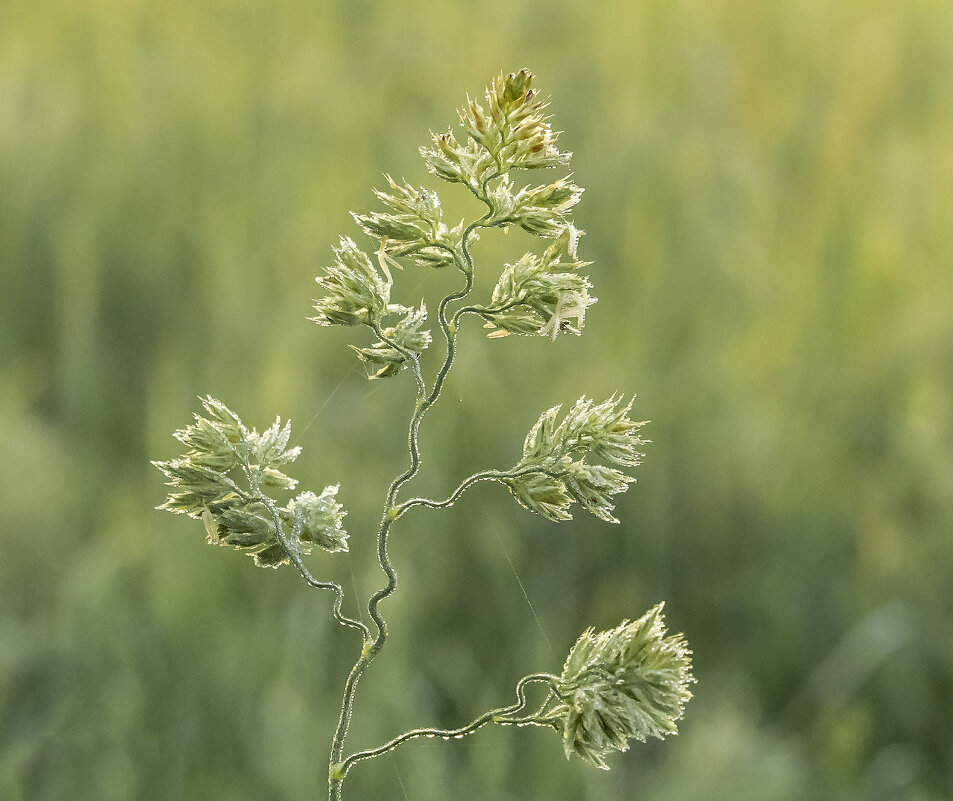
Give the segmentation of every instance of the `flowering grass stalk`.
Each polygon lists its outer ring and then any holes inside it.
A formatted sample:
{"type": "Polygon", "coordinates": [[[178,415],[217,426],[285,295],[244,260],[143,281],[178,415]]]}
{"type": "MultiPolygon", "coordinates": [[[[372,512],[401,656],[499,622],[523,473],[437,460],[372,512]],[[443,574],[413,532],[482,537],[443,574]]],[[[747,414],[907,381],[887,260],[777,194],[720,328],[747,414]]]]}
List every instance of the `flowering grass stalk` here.
{"type": "Polygon", "coordinates": [[[418,390],[408,429],[409,465],[389,484],[377,533],[378,558],[385,582],[366,602],[371,625],[344,615],[342,586],[313,577],[303,560],[315,546],[334,554],[348,549],[337,485],[301,492],[281,505],[278,499],[296,490],[298,481],[284,472],[301,450],[287,447],[292,429],[278,420],[260,434],[220,401],[208,396],[194,422],[174,435],[188,450],[178,459],[154,463],[172,490],[159,508],[203,521],[209,543],[246,552],[261,567],[293,566],[310,586],[333,592],[332,613],[338,623],[361,632],[361,649],[346,680],[339,720],[330,748],[328,787],[330,801],[340,801],[346,776],[354,766],[420,736],[460,739],[489,724],[550,727],[562,737],[564,751],[602,769],[611,751],[626,751],[630,740],[672,735],[691,695],[691,655],[681,635],[667,636],[660,603],[636,621],[599,633],[585,631],[572,649],[561,674],[533,673],[518,682],[515,703],[489,711],[459,729],[420,728],[405,732],[376,748],[346,754],[346,741],[360,681],[387,642],[387,624],[379,607],[398,587],[387,544],[394,524],[412,508],[447,509],[476,482],[491,481],[504,485],[522,506],[552,521],[570,521],[575,504],[606,522],[617,523],[612,498],[635,480],[630,472],[641,463],[641,423],[628,417],[633,403],[615,395],[599,403],[582,396],[561,418],[558,405],[543,413],[525,438],[522,456],[509,470],[488,469],[472,474],[445,500],[399,496],[421,467],[418,432],[454,364],[458,331],[465,315],[481,318],[492,340],[516,334],[556,340],[560,334],[581,334],[593,296],[577,252],[580,235],[570,214],[584,192],[565,175],[549,184],[518,186],[520,171],[564,167],[572,154],[561,151],[531,73],[525,70],[497,77],[486,90],[483,104],[469,98],[459,113],[463,136],[438,132],[420,152],[430,173],[446,182],[462,185],[487,208],[475,221],[447,222],[437,192],[387,177],[387,188],[374,193],[386,209],[353,217],[377,248],[363,250],[349,237],[341,237],[334,261],[316,280],[323,294],[314,302],[315,324],[367,328],[373,341],[352,346],[371,379],[393,378],[409,368],[418,390]],[[442,366],[429,381],[421,369],[420,356],[433,342],[426,307],[392,302],[393,272],[404,260],[426,268],[459,271],[464,285],[438,302],[435,319],[446,349],[442,366]],[[527,253],[505,268],[486,302],[470,302],[475,270],[471,249],[482,231],[516,225],[545,241],[542,253],[527,253]],[[533,704],[527,690],[534,685],[539,698],[533,704]]]}

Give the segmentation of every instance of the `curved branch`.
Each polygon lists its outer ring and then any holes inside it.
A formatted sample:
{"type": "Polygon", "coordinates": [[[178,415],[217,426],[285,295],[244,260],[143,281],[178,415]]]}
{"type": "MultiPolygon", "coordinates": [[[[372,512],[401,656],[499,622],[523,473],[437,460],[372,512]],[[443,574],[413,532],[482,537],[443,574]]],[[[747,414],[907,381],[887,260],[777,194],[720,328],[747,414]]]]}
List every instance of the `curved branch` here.
{"type": "Polygon", "coordinates": [[[484,319],[522,305],[529,305],[525,297],[499,306],[493,307],[475,306],[473,305],[460,307],[453,316],[452,323],[457,324],[460,318],[465,314],[474,314],[484,319]]]}
{"type": "MultiPolygon", "coordinates": [[[[324,589],[332,591],[336,596],[332,608],[332,615],[340,624],[360,631],[365,641],[370,637],[369,627],[361,621],[350,618],[342,613],[344,594],[343,588],[335,582],[321,581],[315,578],[304,564],[299,551],[285,534],[278,509],[274,501],[269,497],[259,493],[255,500],[263,504],[270,512],[274,521],[276,539],[300,574],[309,585],[317,589],[324,589]]],[[[296,538],[300,524],[296,523],[293,533],[296,538]]]]}
{"type": "Polygon", "coordinates": [[[393,348],[403,355],[411,364],[418,390],[419,397],[423,397],[426,393],[426,384],[423,378],[419,358],[419,354],[412,350],[404,347],[385,336],[380,326],[376,321],[372,321],[369,326],[380,340],[387,345],[393,348]]]}
{"type": "Polygon", "coordinates": [[[537,713],[521,718],[512,718],[526,707],[525,685],[535,682],[546,682],[551,688],[557,677],[550,674],[541,673],[522,677],[517,685],[517,702],[506,707],[488,711],[463,727],[452,729],[426,728],[415,729],[404,733],[377,748],[356,752],[335,765],[332,769],[333,774],[343,779],[353,765],[360,761],[382,755],[393,750],[403,743],[421,737],[449,739],[460,739],[476,731],[491,722],[503,725],[517,725],[537,722],[537,713]]]}
{"type": "Polygon", "coordinates": [[[479,472],[465,479],[453,492],[449,497],[441,501],[424,498],[412,498],[394,507],[396,517],[398,518],[411,508],[417,506],[423,506],[434,509],[447,508],[452,506],[466,490],[477,483],[485,481],[496,481],[504,483],[506,479],[516,478],[534,473],[545,472],[535,468],[526,468],[519,470],[501,471],[492,469],[479,472]]]}

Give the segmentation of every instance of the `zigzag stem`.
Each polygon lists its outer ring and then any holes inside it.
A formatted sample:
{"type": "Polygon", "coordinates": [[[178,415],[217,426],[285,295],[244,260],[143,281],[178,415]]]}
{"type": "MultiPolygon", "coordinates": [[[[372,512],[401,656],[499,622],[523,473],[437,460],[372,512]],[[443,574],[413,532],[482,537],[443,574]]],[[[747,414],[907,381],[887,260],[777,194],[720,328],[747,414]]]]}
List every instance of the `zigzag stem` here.
{"type": "Polygon", "coordinates": [[[398,518],[395,508],[396,496],[402,486],[416,476],[421,464],[418,440],[419,427],[427,411],[438,400],[444,381],[452,366],[455,355],[456,325],[451,326],[447,319],[447,306],[451,303],[465,298],[473,288],[473,263],[468,248],[468,238],[491,217],[493,211],[489,209],[484,216],[467,227],[462,236],[461,247],[463,262],[454,251],[454,259],[465,278],[465,285],[462,289],[443,298],[438,307],[438,321],[447,343],[447,353],[443,364],[437,374],[432,391],[427,395],[417,354],[401,349],[410,359],[418,386],[417,402],[408,429],[408,445],[411,462],[408,468],[393,480],[387,491],[384,510],[378,532],[378,560],[387,580],[386,585],[371,596],[368,602],[368,612],[377,630],[375,639],[366,639],[361,654],[349,674],[345,687],[340,716],[332,742],[329,776],[329,800],[339,801],[344,777],[333,769],[342,761],[344,744],[349,729],[357,686],[367,668],[382,648],[387,636],[386,622],[378,610],[379,603],[393,594],[397,586],[397,574],[390,560],[388,550],[388,536],[392,523],[398,518]]]}

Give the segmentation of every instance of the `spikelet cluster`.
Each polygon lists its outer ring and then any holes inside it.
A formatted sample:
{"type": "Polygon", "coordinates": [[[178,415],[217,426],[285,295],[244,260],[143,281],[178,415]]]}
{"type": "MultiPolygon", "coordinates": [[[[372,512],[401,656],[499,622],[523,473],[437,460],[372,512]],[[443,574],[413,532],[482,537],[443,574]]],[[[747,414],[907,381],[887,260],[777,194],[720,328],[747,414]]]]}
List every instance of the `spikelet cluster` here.
{"type": "Polygon", "coordinates": [[[391,257],[411,257],[420,266],[440,268],[453,263],[455,257],[459,257],[464,225],[462,221],[451,227],[444,220],[440,198],[436,192],[423,187],[415,187],[408,182],[400,184],[386,174],[390,191],[375,190],[375,195],[390,211],[352,215],[365,233],[380,242],[380,252],[391,257]]]}
{"type": "Polygon", "coordinates": [[[314,301],[315,316],[309,319],[321,326],[344,325],[364,325],[378,333],[378,340],[368,347],[351,346],[367,367],[369,378],[391,377],[407,367],[410,353],[419,355],[431,342],[430,332],[421,328],[427,317],[427,310],[422,301],[418,308],[389,303],[393,281],[385,259],[392,258],[380,251],[378,265],[348,237],[342,237],[335,251],[336,260],[316,281],[325,291],[325,295],[314,301]],[[388,318],[399,318],[389,325],[388,318]]]}
{"type": "Polygon", "coordinates": [[[482,195],[484,183],[491,178],[517,168],[528,169],[553,167],[568,163],[571,154],[556,149],[558,133],[553,130],[545,113],[548,104],[532,86],[534,76],[528,69],[498,76],[486,90],[484,105],[471,98],[458,114],[466,136],[461,144],[452,131],[432,134],[432,146],[420,148],[429,171],[446,181],[463,183],[482,195]]]}
{"type": "Polygon", "coordinates": [[[578,260],[576,246],[580,233],[569,224],[551,243],[541,257],[528,252],[516,263],[505,267],[492,295],[490,306],[479,312],[485,321],[485,327],[491,329],[490,339],[513,334],[545,336],[555,340],[559,333],[580,334],[585,322],[586,311],[597,299],[590,296],[591,282],[577,271],[589,263],[578,260]]]}
{"type": "Polygon", "coordinates": [[[334,251],[336,261],[325,269],[325,275],[316,278],[316,282],[325,292],[324,296],[314,301],[314,307],[317,313],[311,320],[321,326],[344,325],[373,325],[383,318],[388,308],[392,282],[349,237],[341,237],[339,245],[334,251]]]}
{"type": "MultiPolygon", "coordinates": [[[[290,555],[278,540],[275,517],[264,500],[270,491],[294,491],[298,482],[280,469],[298,457],[301,448],[287,448],[291,432],[290,422],[281,425],[280,418],[261,433],[244,425],[239,416],[221,402],[209,396],[201,401],[206,415],[194,414],[194,423],[173,434],[189,450],[177,459],[152,462],[166,477],[171,490],[165,502],[157,508],[203,520],[208,541],[212,544],[232,547],[252,555],[256,564],[264,568],[288,563],[290,555]]],[[[342,524],[345,513],[335,498],[338,486],[328,486],[320,495],[304,491],[280,508],[275,504],[285,541],[299,554],[310,552],[313,545],[332,552],[347,550],[347,534],[342,524]]]]}
{"type": "Polygon", "coordinates": [[[545,112],[548,104],[533,86],[534,75],[525,69],[505,75],[501,73],[486,90],[483,104],[469,98],[459,114],[464,137],[459,141],[452,132],[432,135],[432,146],[420,149],[429,172],[451,182],[464,184],[489,207],[486,216],[470,225],[447,222],[437,191],[386,175],[387,187],[373,192],[385,210],[352,215],[365,234],[378,242],[373,255],[360,249],[349,237],[342,237],[333,262],[316,281],[325,293],[313,302],[316,313],[311,319],[319,325],[363,325],[375,331],[378,339],[368,346],[352,346],[371,378],[392,377],[408,366],[431,344],[431,333],[422,326],[427,317],[426,308],[391,303],[394,269],[403,269],[401,258],[425,267],[443,268],[452,264],[467,274],[475,269],[468,248],[478,240],[481,229],[514,225],[551,242],[542,254],[529,253],[504,267],[488,305],[476,304],[467,310],[481,316],[493,339],[514,334],[545,336],[555,340],[559,333],[581,333],[587,310],[596,300],[590,294],[591,283],[579,270],[589,264],[578,258],[577,247],[581,231],[574,226],[571,214],[584,191],[567,176],[541,185],[516,186],[511,176],[514,170],[553,167],[568,164],[571,154],[556,149],[557,136],[545,112]]]}
{"type": "Polygon", "coordinates": [[[570,212],[579,201],[584,190],[565,177],[547,185],[525,186],[514,192],[514,185],[508,174],[497,183],[488,189],[487,200],[493,211],[489,224],[502,226],[516,224],[531,234],[549,239],[559,236],[567,226],[571,224],[570,212]]]}
{"type": "Polygon", "coordinates": [[[567,758],[575,754],[594,766],[607,769],[606,757],[613,751],[627,751],[631,739],[645,741],[649,736],[661,739],[677,732],[677,723],[692,695],[688,688],[695,680],[692,674],[691,652],[681,634],[667,636],[662,611],[664,606],[660,603],[634,622],[625,621],[614,629],[597,633],[590,629],[583,633],[572,648],[555,688],[560,699],[540,718],[561,733],[567,758]]]}
{"type": "Polygon", "coordinates": [[[522,458],[512,471],[527,473],[504,481],[522,505],[550,520],[559,521],[572,519],[570,508],[574,501],[605,522],[619,523],[613,515],[612,496],[625,491],[634,478],[618,468],[633,468],[639,465],[643,456],[638,448],[647,443],[637,434],[646,421],[636,422],[628,418],[633,400],[623,404],[621,397],[614,396],[599,404],[582,396],[559,421],[560,406],[554,406],[542,414],[525,439],[522,458]],[[593,463],[589,460],[600,460],[616,467],[593,463]]]}
{"type": "Polygon", "coordinates": [[[422,326],[427,317],[427,309],[423,303],[417,308],[411,308],[395,305],[389,306],[389,312],[403,315],[394,325],[384,328],[381,332],[381,338],[368,347],[351,346],[368,369],[368,376],[373,379],[391,377],[408,366],[410,354],[420,354],[428,347],[432,339],[429,330],[422,330],[422,326]]]}

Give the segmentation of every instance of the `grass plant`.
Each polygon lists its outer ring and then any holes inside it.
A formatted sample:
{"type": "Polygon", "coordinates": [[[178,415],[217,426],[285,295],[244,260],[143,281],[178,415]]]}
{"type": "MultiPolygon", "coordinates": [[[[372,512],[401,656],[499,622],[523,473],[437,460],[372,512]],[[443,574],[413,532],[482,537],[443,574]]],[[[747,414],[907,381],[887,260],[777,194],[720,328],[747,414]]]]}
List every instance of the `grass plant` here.
{"type": "Polygon", "coordinates": [[[305,560],[315,547],[334,555],[349,549],[338,485],[296,493],[299,483],[287,471],[302,449],[290,446],[291,426],[279,418],[260,432],[217,398],[205,397],[193,423],[174,433],[187,450],[177,459],[153,462],[165,476],[171,491],[160,509],[202,520],[209,543],[246,552],[259,567],[293,566],[310,587],[332,592],[333,619],[360,635],[360,648],[345,684],[339,719],[329,750],[328,790],[331,801],[341,801],[345,779],[353,767],[418,737],[463,738],[488,725],[552,728],[561,738],[565,754],[604,769],[611,751],[627,751],[630,741],[672,735],[691,695],[691,654],[682,636],[667,633],[660,604],[608,631],[587,630],[576,640],[560,673],[532,672],[518,681],[513,702],[488,711],[460,728],[412,728],[376,748],[347,752],[347,738],[360,682],[388,641],[388,626],[380,606],[398,590],[398,575],[387,548],[396,524],[414,509],[446,510],[475,483],[500,483],[525,508],[553,522],[569,521],[578,507],[609,523],[616,523],[613,497],[627,490],[642,459],[642,422],[629,417],[633,403],[617,393],[599,403],[583,395],[564,412],[559,405],[544,411],[524,439],[521,455],[509,469],[484,469],[469,476],[445,499],[407,497],[407,489],[422,467],[418,432],[455,364],[459,329],[468,319],[480,320],[494,341],[515,334],[556,342],[562,334],[581,334],[594,299],[578,250],[581,234],[571,215],[583,192],[568,175],[537,185],[521,183],[523,172],[566,168],[572,154],[560,150],[532,73],[525,69],[495,78],[480,102],[469,98],[459,113],[460,131],[437,132],[420,152],[430,173],[471,193],[486,210],[477,220],[447,221],[437,192],[388,177],[385,189],[374,192],[385,209],[353,217],[376,247],[364,250],[349,237],[341,237],[332,263],[317,280],[321,293],[314,303],[316,325],[363,328],[372,340],[351,346],[373,380],[393,379],[409,371],[417,390],[408,425],[408,464],[387,487],[377,535],[377,553],[384,584],[365,603],[370,624],[345,613],[343,586],[314,576],[305,560]],[[406,268],[457,271],[463,285],[439,300],[434,317],[446,354],[434,376],[425,375],[420,356],[433,342],[425,302],[399,303],[393,297],[396,277],[406,268]],[[472,251],[481,234],[515,225],[543,241],[539,252],[529,252],[504,267],[489,298],[473,298],[476,267],[472,251]]]}

